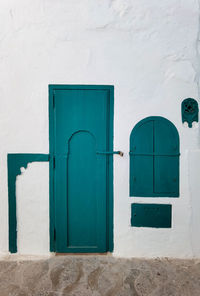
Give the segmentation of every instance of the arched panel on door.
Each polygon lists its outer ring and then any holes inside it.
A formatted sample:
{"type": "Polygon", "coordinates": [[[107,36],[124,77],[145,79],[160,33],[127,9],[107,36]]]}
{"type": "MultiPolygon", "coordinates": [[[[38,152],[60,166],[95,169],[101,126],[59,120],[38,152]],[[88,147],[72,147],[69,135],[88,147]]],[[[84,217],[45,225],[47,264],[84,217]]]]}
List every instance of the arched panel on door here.
{"type": "Polygon", "coordinates": [[[68,241],[67,243],[68,247],[79,247],[86,246],[95,247],[97,243],[96,238],[97,211],[96,180],[97,167],[96,150],[96,142],[94,136],[88,131],[80,130],[82,131],[75,132],[69,140],[68,145],[67,170],[67,192],[68,214],[68,241]]]}
{"type": "Polygon", "coordinates": [[[154,116],[152,117],[148,117],[136,124],[131,133],[130,138],[130,196],[155,197],[179,197],[179,137],[178,132],[174,124],[165,118],[154,116]]]}

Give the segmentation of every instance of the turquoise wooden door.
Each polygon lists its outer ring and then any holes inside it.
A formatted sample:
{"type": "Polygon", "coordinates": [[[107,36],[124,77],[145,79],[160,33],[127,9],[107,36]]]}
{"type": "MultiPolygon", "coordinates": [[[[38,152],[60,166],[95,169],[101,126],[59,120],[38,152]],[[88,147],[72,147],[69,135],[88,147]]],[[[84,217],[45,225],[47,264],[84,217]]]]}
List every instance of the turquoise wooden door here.
{"type": "Polygon", "coordinates": [[[54,227],[54,241],[51,239],[55,252],[106,252],[112,248],[112,155],[98,153],[112,150],[113,92],[113,86],[51,86],[50,88],[50,146],[52,159],[51,170],[51,178],[53,182],[51,189],[53,195],[51,209],[51,217],[54,216],[54,220],[50,228],[54,227]]]}

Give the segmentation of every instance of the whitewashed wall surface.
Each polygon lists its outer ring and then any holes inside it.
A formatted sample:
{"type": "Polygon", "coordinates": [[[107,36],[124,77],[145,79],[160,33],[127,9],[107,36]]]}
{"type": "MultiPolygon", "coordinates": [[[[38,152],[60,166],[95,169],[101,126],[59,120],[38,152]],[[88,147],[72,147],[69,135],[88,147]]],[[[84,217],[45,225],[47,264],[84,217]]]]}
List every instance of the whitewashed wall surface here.
{"type": "MultiPolygon", "coordinates": [[[[199,47],[200,12],[198,0],[49,0],[0,0],[0,164],[0,253],[5,256],[8,252],[8,199],[7,176],[7,153],[49,153],[48,118],[48,84],[110,84],[115,86],[114,141],[114,148],[125,152],[124,158],[114,157],[114,255],[124,257],[200,257],[200,133],[199,124],[195,124],[191,130],[181,124],[181,103],[184,98],[191,97],[200,100],[199,86],[200,64],[199,47]],[[171,203],[173,208],[172,229],[130,228],[131,202],[136,201],[152,203],[156,200],[152,198],[129,198],[129,135],[134,125],[141,119],[154,115],[164,116],[173,122],[179,131],[181,147],[180,168],[180,198],[157,198],[156,203],[171,203]]],[[[49,249],[49,172],[48,163],[32,163],[17,179],[18,254],[48,255],[49,249]]]]}

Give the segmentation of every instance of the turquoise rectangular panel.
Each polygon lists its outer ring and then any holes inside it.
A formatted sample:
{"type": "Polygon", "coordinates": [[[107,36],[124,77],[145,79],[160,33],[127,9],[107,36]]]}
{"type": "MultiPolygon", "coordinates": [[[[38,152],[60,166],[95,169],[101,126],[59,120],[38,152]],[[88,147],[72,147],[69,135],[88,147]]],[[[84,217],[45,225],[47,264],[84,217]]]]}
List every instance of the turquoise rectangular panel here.
{"type": "Polygon", "coordinates": [[[175,197],[179,195],[179,177],[177,168],[179,167],[179,157],[175,157],[171,156],[161,157],[157,156],[154,161],[155,163],[155,178],[154,185],[155,193],[163,195],[163,194],[175,197]]]}
{"type": "Polygon", "coordinates": [[[132,159],[132,164],[133,168],[131,176],[131,189],[132,195],[137,196],[149,196],[153,191],[153,156],[142,156],[144,157],[138,156],[133,156],[132,159]]]}
{"type": "Polygon", "coordinates": [[[53,179],[54,186],[55,220],[55,226],[56,235],[54,248],[56,252],[105,252],[112,249],[110,247],[111,222],[112,212],[110,200],[112,192],[112,155],[98,154],[97,151],[112,151],[112,136],[110,140],[112,132],[112,124],[109,122],[112,120],[113,104],[112,97],[113,87],[109,86],[99,87],[82,86],[61,87],[55,86],[53,93],[54,104],[53,111],[53,143],[51,149],[54,158],[53,179]]]}
{"type": "Polygon", "coordinates": [[[167,204],[143,204],[135,203],[131,205],[131,226],[140,227],[164,228],[171,228],[171,213],[172,209],[171,205],[167,204]]]}

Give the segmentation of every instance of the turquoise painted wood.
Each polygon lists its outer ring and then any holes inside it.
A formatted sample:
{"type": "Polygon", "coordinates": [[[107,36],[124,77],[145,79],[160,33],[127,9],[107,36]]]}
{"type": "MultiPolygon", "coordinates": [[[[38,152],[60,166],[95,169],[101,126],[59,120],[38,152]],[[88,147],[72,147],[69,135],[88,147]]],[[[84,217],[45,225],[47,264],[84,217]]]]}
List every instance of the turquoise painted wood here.
{"type": "Polygon", "coordinates": [[[149,117],[139,122],[132,131],[130,137],[130,196],[153,197],[178,197],[179,195],[179,137],[177,129],[170,121],[162,117],[149,117]]]}
{"type": "Polygon", "coordinates": [[[17,252],[17,223],[16,202],[16,180],[17,176],[21,174],[21,172],[20,168],[22,167],[27,168],[28,164],[29,163],[34,162],[49,161],[49,155],[47,154],[41,154],[21,153],[13,153],[7,155],[8,178],[8,199],[9,221],[9,250],[12,254],[17,252]]]}
{"type": "Polygon", "coordinates": [[[171,228],[171,219],[172,213],[171,215],[172,210],[172,206],[168,204],[141,204],[135,203],[131,205],[131,226],[138,227],[142,227],[163,228],[171,228]]]}
{"type": "Polygon", "coordinates": [[[53,182],[51,189],[53,196],[50,214],[54,216],[54,225],[50,225],[55,231],[54,241],[51,240],[51,248],[60,253],[71,252],[106,252],[112,250],[112,188],[113,184],[112,175],[112,154],[97,153],[100,151],[104,152],[113,150],[112,144],[113,136],[113,86],[66,86],[52,85],[50,88],[50,100],[52,97],[52,107],[50,119],[54,122],[50,126],[50,154],[53,159],[53,163],[51,167],[51,179],[53,182]]]}

